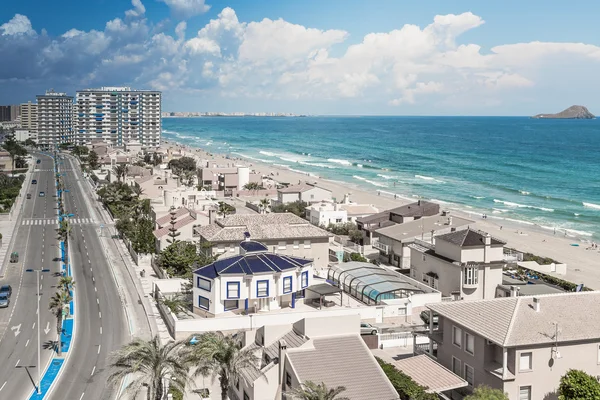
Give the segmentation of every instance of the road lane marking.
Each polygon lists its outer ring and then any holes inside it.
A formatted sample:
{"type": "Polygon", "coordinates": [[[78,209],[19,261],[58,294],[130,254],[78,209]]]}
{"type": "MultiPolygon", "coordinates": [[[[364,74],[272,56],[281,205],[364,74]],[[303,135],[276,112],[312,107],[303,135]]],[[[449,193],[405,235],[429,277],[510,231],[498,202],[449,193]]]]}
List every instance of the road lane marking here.
{"type": "Polygon", "coordinates": [[[95,291],[96,293],[97,291],[97,287],[94,287],[95,291]]]}
{"type": "Polygon", "coordinates": [[[99,319],[101,319],[101,313],[99,310],[99,319]]]}
{"type": "Polygon", "coordinates": [[[5,383],[0,387],[0,391],[2,391],[5,386],[7,382],[3,382],[5,383]]]}
{"type": "Polygon", "coordinates": [[[28,339],[25,345],[25,347],[27,347],[29,343],[30,340],[28,339]]]}
{"type": "Polygon", "coordinates": [[[79,400],[83,400],[82,399],[84,396],[85,392],[83,392],[82,395],[81,395],[79,400]]]}
{"type": "Polygon", "coordinates": [[[16,362],[15,367],[17,367],[19,365],[20,361],[20,359],[16,362]]]}
{"type": "Polygon", "coordinates": [[[100,328],[100,334],[102,334],[102,325],[100,328]]]}
{"type": "Polygon", "coordinates": [[[101,349],[101,343],[98,348],[97,354],[99,354],[101,349]]]}
{"type": "MultiPolygon", "coordinates": [[[[36,324],[34,321],[32,328],[33,329],[35,329],[35,324],[36,324]]],[[[36,313],[37,315],[37,311],[36,309],[36,313]]]]}
{"type": "Polygon", "coordinates": [[[97,298],[97,303],[99,306],[99,298],[97,298]]]}

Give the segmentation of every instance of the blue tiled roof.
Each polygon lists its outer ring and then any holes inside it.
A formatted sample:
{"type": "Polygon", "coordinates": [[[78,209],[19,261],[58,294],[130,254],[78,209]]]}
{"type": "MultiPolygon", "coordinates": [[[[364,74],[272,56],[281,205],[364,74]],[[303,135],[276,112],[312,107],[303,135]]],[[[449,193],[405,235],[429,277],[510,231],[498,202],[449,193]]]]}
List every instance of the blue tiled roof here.
{"type": "Polygon", "coordinates": [[[240,247],[246,251],[247,252],[252,252],[267,251],[268,249],[264,244],[254,241],[245,241],[240,243],[240,247]]]}
{"type": "MultiPolygon", "coordinates": [[[[199,268],[194,271],[194,274],[210,279],[214,279],[218,276],[229,274],[237,274],[252,275],[256,273],[275,272],[280,272],[306,266],[312,262],[312,260],[284,255],[282,254],[266,253],[266,248],[263,244],[265,251],[252,253],[244,255],[238,255],[217,260],[211,264],[199,268]]],[[[256,242],[243,242],[244,244],[253,243],[260,244],[256,242]]]]}

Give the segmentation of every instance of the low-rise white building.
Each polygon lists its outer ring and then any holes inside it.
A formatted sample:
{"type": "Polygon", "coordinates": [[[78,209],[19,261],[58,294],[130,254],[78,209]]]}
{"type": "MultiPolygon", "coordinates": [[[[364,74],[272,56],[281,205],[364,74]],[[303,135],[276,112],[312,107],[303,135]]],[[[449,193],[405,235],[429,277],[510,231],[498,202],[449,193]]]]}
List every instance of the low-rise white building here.
{"type": "Polygon", "coordinates": [[[319,187],[314,184],[306,182],[284,188],[278,189],[277,194],[277,200],[274,201],[275,204],[285,204],[299,201],[311,204],[318,203],[324,201],[332,202],[332,194],[330,190],[319,187]]]}
{"type": "Polygon", "coordinates": [[[239,244],[240,254],[220,259],[211,264],[199,268],[194,271],[193,308],[195,313],[209,317],[213,317],[228,313],[269,311],[286,307],[295,308],[296,298],[303,298],[305,289],[312,285],[313,273],[312,260],[298,257],[269,253],[266,245],[255,241],[245,240],[239,244]]]}
{"type": "Polygon", "coordinates": [[[359,218],[365,217],[380,212],[377,208],[369,204],[359,204],[350,202],[349,194],[345,194],[342,203],[329,202],[325,200],[314,204],[307,208],[307,217],[312,224],[326,227],[331,224],[339,224],[349,222],[355,222],[359,218]]]}

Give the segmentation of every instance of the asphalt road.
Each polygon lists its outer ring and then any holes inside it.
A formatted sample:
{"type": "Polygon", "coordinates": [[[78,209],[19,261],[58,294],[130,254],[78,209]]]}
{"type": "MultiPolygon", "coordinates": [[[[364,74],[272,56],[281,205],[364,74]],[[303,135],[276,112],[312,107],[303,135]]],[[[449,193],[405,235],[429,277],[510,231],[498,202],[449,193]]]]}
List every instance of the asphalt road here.
{"type": "Polygon", "coordinates": [[[71,355],[55,389],[51,392],[50,399],[80,399],[114,399],[119,388],[112,387],[107,384],[108,371],[107,367],[109,354],[130,340],[128,323],[112,273],[99,238],[99,224],[97,220],[91,224],[79,224],[75,221],[82,218],[98,218],[87,207],[83,197],[92,195],[84,192],[88,185],[81,185],[78,180],[83,179],[81,172],[69,158],[65,157],[59,168],[65,173],[64,179],[65,187],[69,192],[65,194],[65,212],[74,215],[71,219],[72,223],[72,235],[70,241],[70,248],[72,269],[76,285],[76,324],[75,328],[74,351],[71,355]]]}
{"type": "Polygon", "coordinates": [[[24,182],[32,196],[30,200],[25,199],[22,211],[16,221],[17,225],[13,250],[19,253],[19,263],[8,264],[4,279],[0,284],[10,284],[13,289],[10,306],[0,311],[0,398],[25,399],[36,386],[38,373],[37,356],[37,317],[36,274],[24,270],[48,268],[50,272],[41,274],[40,320],[42,349],[41,358],[42,371],[44,370],[53,354],[52,346],[47,344],[56,339],[56,319],[48,309],[49,298],[55,291],[60,269],[57,233],[57,216],[53,164],[52,158],[44,155],[33,155],[42,160],[38,170],[33,173],[33,179],[37,179],[38,183],[24,182]],[[39,191],[45,191],[46,197],[39,197],[39,191]]]}

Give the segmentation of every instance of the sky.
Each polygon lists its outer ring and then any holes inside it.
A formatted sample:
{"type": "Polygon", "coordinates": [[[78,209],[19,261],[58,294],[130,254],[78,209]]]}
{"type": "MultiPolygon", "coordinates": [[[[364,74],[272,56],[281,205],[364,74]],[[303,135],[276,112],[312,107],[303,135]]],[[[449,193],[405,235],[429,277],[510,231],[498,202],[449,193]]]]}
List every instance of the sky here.
{"type": "Polygon", "coordinates": [[[33,100],[48,89],[74,94],[76,90],[105,86],[126,86],[163,91],[163,111],[281,112],[326,115],[528,115],[557,112],[574,104],[587,106],[592,113],[600,114],[600,29],[597,24],[600,1],[584,0],[575,3],[551,0],[457,1],[345,0],[92,0],[4,0],[0,12],[0,104],[16,104],[33,100]]]}

